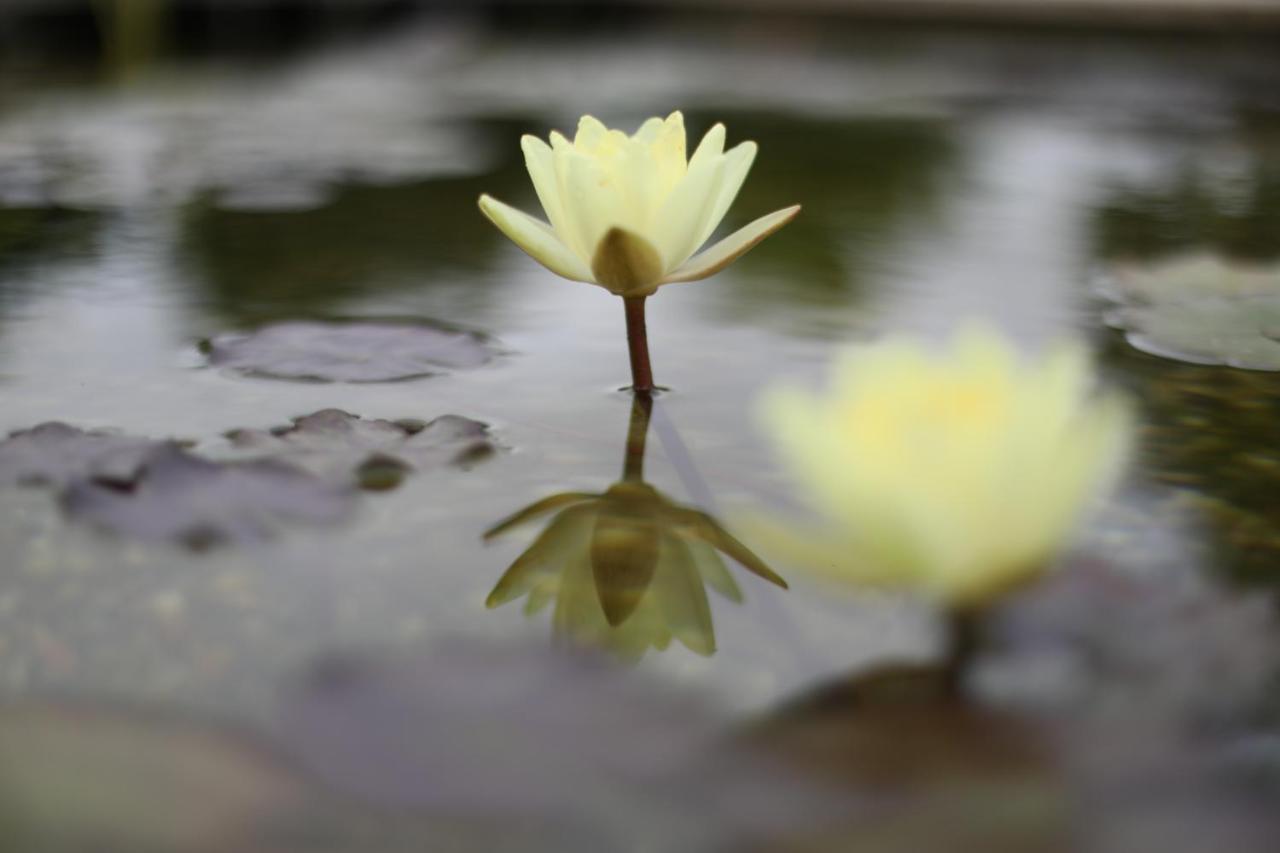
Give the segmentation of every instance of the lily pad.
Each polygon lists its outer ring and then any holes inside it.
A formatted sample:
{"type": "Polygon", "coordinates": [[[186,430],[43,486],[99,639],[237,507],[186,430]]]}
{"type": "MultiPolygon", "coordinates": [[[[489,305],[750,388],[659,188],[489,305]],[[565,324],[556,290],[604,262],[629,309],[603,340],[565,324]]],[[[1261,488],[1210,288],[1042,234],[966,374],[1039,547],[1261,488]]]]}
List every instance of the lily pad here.
{"type": "Polygon", "coordinates": [[[408,473],[442,466],[465,467],[494,453],[496,448],[484,423],[454,415],[444,415],[430,421],[366,419],[338,409],[325,409],[293,420],[291,425],[268,430],[236,429],[227,435],[236,448],[267,452],[274,457],[285,457],[327,479],[345,483],[354,483],[367,490],[383,490],[396,487],[408,473]]]}
{"type": "Polygon", "coordinates": [[[148,450],[133,477],[127,479],[83,478],[72,482],[61,495],[64,509],[71,516],[116,533],[153,541],[176,541],[198,549],[220,544],[253,542],[267,538],[280,522],[300,522],[320,525],[337,523],[347,517],[354,505],[351,491],[279,460],[257,460],[241,462],[215,462],[192,455],[169,443],[148,450]]]}
{"type": "Polygon", "coordinates": [[[1230,264],[1217,257],[1198,255],[1141,267],[1121,267],[1116,270],[1107,295],[1120,304],[1106,315],[1109,324],[1124,331],[1130,344],[1144,352],[1185,362],[1274,371],[1280,370],[1280,265],[1260,266],[1230,264]]]}
{"type": "Polygon", "coordinates": [[[270,325],[248,333],[230,333],[214,337],[203,344],[209,363],[253,376],[304,381],[362,383],[395,381],[427,377],[452,370],[479,367],[490,360],[494,352],[484,335],[426,322],[358,321],[295,321],[270,325]]]}
{"type": "Polygon", "coordinates": [[[0,485],[46,485],[59,488],[73,479],[85,477],[126,480],[133,476],[147,454],[161,444],[151,439],[103,431],[87,431],[59,422],[48,422],[12,434],[0,443],[0,485]]]}
{"type": "Polygon", "coordinates": [[[175,851],[280,849],[251,842],[266,822],[295,812],[306,796],[306,783],[275,754],[241,734],[160,716],[84,706],[28,703],[0,708],[0,838],[5,849],[62,851],[89,850],[175,851]]]}

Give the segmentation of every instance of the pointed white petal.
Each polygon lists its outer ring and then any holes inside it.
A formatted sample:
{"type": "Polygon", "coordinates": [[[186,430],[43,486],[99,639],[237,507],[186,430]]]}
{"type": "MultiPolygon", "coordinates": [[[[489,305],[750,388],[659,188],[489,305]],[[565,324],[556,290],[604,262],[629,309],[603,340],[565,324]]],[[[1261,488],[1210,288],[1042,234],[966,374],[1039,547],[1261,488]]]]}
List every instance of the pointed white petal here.
{"type": "Polygon", "coordinates": [[[659,192],[660,197],[665,197],[686,173],[687,168],[686,133],[681,112],[675,111],[663,123],[660,131],[651,148],[651,155],[656,163],[660,187],[659,192]]]}
{"type": "Polygon", "coordinates": [[[717,124],[704,137],[689,162],[686,174],[663,203],[653,229],[655,241],[668,269],[673,269],[689,258],[705,238],[699,236],[705,221],[717,197],[716,187],[719,182],[723,160],[722,155],[725,132],[723,125],[717,124]]]}
{"type": "Polygon", "coordinates": [[[632,138],[647,144],[652,143],[658,136],[664,126],[664,120],[659,117],[652,117],[643,122],[632,138]]]}
{"type": "Polygon", "coordinates": [[[562,199],[568,227],[572,230],[572,237],[582,248],[584,258],[590,261],[600,241],[609,229],[615,226],[639,231],[633,211],[627,204],[625,181],[618,176],[610,173],[598,159],[571,150],[556,154],[556,167],[562,190],[562,199]]]}
{"type": "Polygon", "coordinates": [[[566,150],[572,148],[572,144],[561,132],[553,130],[549,135],[551,148],[555,151],[566,150]]]}
{"type": "Polygon", "coordinates": [[[480,209],[505,235],[536,260],[558,275],[573,280],[594,283],[593,277],[580,258],[568,249],[549,226],[533,217],[486,195],[482,195],[479,200],[480,209]]]}
{"type": "Polygon", "coordinates": [[[764,216],[745,226],[691,259],[664,279],[662,284],[696,281],[707,277],[723,269],[762,240],[788,223],[800,212],[800,205],[795,205],[764,216]]]}
{"type": "Polygon", "coordinates": [[[589,167],[589,161],[580,155],[562,136],[552,133],[553,165],[564,225],[563,242],[587,263],[597,238],[593,230],[590,211],[586,207],[582,194],[586,188],[586,180],[582,175],[589,167]]]}
{"type": "Polygon", "coordinates": [[[545,141],[531,135],[524,135],[521,142],[527,168],[539,200],[553,229],[560,238],[571,250],[580,255],[586,254],[581,247],[571,245],[572,235],[567,226],[559,182],[557,177],[552,149],[545,141]]]}
{"type": "Polygon", "coordinates": [[[748,141],[740,144],[724,154],[723,171],[714,201],[709,206],[706,212],[706,218],[700,225],[696,242],[690,251],[695,250],[705,242],[720,224],[736,197],[751,167],[757,152],[756,143],[748,141]]]}
{"type": "Polygon", "coordinates": [[[608,128],[594,116],[586,115],[581,118],[573,141],[575,147],[581,150],[593,150],[601,144],[609,132],[608,128]]]}

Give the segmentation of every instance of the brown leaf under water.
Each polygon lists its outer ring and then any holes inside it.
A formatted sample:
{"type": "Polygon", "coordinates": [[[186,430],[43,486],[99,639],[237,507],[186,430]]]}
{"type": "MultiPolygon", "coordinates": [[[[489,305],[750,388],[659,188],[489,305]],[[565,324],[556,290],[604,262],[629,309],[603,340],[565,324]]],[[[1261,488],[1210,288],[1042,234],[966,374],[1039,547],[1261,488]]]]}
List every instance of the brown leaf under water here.
{"type": "Polygon", "coordinates": [[[428,421],[405,419],[394,421],[364,418],[332,407],[293,419],[291,424],[266,430],[245,428],[231,430],[227,436],[235,448],[289,460],[326,479],[378,492],[396,487],[410,474],[442,467],[467,468],[493,455],[499,449],[484,423],[456,415],[443,415],[428,421]]]}

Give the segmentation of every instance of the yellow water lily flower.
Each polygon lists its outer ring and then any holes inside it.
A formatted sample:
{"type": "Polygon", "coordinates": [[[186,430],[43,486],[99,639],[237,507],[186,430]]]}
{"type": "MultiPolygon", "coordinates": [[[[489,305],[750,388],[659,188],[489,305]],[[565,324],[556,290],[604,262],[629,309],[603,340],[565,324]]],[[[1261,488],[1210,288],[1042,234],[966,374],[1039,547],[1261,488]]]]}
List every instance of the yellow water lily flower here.
{"type": "Polygon", "coordinates": [[[1088,358],[1081,345],[1063,345],[1035,362],[1022,361],[1009,343],[989,330],[969,329],[956,337],[945,352],[931,352],[918,341],[892,340],[848,352],[838,363],[832,390],[826,396],[783,387],[762,400],[762,415],[788,467],[825,524],[810,527],[760,522],[763,540],[804,565],[860,584],[916,588],[956,608],[976,607],[1036,576],[1050,564],[1089,501],[1114,481],[1125,457],[1132,423],[1128,406],[1115,395],[1094,396],[1088,358]]]}
{"type": "Polygon", "coordinates": [[[746,141],[725,152],[725,128],[720,123],[711,128],[688,160],[683,115],[677,110],[664,119],[651,117],[632,135],[608,128],[591,116],[582,117],[573,141],[552,131],[549,144],[529,134],[521,138],[526,164],[549,224],[484,194],[478,201],[482,212],[519,247],[550,270],[567,279],[596,284],[624,298],[634,386],[638,392],[653,389],[644,325],[644,300],[662,285],[703,279],[719,271],[794,218],[800,210],[798,204],[761,217],[696,255],[723,219],[743,183],[756,154],[756,143],[746,141]]]}
{"type": "Polygon", "coordinates": [[[512,241],[554,273],[569,279],[597,284],[620,296],[645,296],[664,284],[698,280],[713,275],[796,216],[798,205],[759,218],[695,257],[694,252],[711,236],[737,195],[756,154],[756,143],[746,141],[725,152],[725,127],[718,123],[706,134],[690,159],[686,160],[686,136],[682,114],[677,110],[664,119],[651,117],[631,136],[584,115],[572,143],[559,132],[551,132],[549,144],[529,134],[521,139],[527,167],[550,225],[484,194],[479,207],[512,241]]]}

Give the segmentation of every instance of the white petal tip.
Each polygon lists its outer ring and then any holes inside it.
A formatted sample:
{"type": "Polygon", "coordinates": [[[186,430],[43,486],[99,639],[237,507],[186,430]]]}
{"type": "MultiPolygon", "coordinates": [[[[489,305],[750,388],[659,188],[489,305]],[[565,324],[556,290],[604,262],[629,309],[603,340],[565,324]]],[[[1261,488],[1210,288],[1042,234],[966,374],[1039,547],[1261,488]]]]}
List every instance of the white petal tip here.
{"type": "Polygon", "coordinates": [[[704,279],[722,270],[757,244],[793,220],[801,210],[801,205],[794,205],[759,218],[735,232],[691,259],[664,279],[662,284],[688,282],[704,279]]]}
{"type": "Polygon", "coordinates": [[[581,261],[568,250],[555,233],[547,224],[483,193],[477,202],[484,215],[521,249],[552,271],[566,279],[592,282],[592,276],[581,261]]]}

